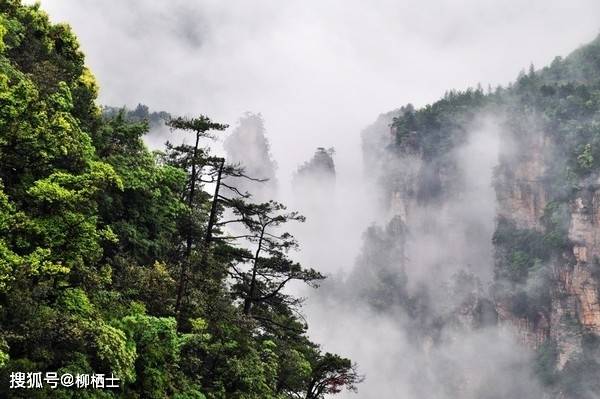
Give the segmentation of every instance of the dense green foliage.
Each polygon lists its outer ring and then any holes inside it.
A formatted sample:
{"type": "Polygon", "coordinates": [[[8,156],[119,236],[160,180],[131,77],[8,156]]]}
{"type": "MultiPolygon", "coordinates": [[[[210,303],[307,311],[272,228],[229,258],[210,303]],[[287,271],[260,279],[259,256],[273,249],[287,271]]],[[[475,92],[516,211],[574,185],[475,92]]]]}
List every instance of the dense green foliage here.
{"type": "Polygon", "coordinates": [[[457,144],[464,142],[468,127],[472,121],[489,99],[485,97],[481,89],[473,90],[469,89],[464,92],[457,92],[453,91],[447,92],[443,98],[434,104],[428,105],[416,111],[412,105],[401,108],[401,116],[394,119],[393,127],[395,138],[395,145],[405,150],[407,149],[421,152],[425,159],[430,160],[448,151],[457,144]]]}
{"type": "Polygon", "coordinates": [[[158,126],[171,118],[171,115],[165,111],[150,111],[148,106],[140,103],[136,107],[135,109],[120,108],[111,106],[102,106],[102,114],[107,118],[114,118],[123,112],[126,119],[133,122],[147,122],[150,124],[150,128],[158,126]]]}
{"type": "Polygon", "coordinates": [[[335,152],[334,148],[326,149],[322,147],[319,147],[311,159],[299,167],[294,177],[295,181],[301,181],[302,179],[313,178],[322,178],[331,180],[335,178],[335,165],[333,160],[333,156],[335,152]]]}
{"type": "Polygon", "coordinates": [[[296,246],[292,237],[284,233],[282,243],[271,242],[251,256],[256,232],[265,232],[264,224],[279,225],[302,218],[276,203],[251,204],[224,180],[229,176],[242,177],[244,172],[211,155],[203,140],[210,140],[211,131],[225,128],[205,117],[170,120],[170,127],[196,135],[196,145],[167,146],[163,153],[149,153],[141,138],[148,131],[148,110],[140,106],[134,113],[114,112],[103,117],[95,102],[97,87],[72,32],[67,25],[52,25],[38,6],[22,6],[18,0],[0,0],[0,380],[0,397],[31,398],[289,398],[304,397],[314,399],[352,387],[360,380],[351,361],[323,351],[306,337],[306,327],[297,314],[298,300],[282,291],[288,280],[311,282],[323,276],[288,259],[286,252],[296,246]],[[44,389],[8,390],[9,373],[16,371],[27,372],[113,373],[121,379],[121,388],[111,390],[44,389]],[[226,234],[225,207],[242,217],[236,222],[249,231],[250,242],[243,244],[226,234]],[[213,195],[205,185],[221,181],[228,194],[213,195]]]}

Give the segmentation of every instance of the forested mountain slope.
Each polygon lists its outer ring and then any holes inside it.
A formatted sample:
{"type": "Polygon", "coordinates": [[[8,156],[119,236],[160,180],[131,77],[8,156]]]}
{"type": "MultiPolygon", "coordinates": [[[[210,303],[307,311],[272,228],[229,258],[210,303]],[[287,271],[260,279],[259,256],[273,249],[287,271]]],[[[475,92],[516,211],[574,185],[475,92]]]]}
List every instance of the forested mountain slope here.
{"type": "Polygon", "coordinates": [[[255,204],[239,193],[229,180],[246,177],[242,169],[210,154],[210,139],[226,127],[205,117],[169,119],[168,126],[189,135],[191,145],[167,146],[162,152],[150,153],[141,139],[148,129],[148,121],[133,121],[120,111],[104,117],[95,101],[98,88],[91,72],[87,68],[76,38],[67,25],[52,24],[38,5],[26,6],[15,0],[1,0],[0,5],[0,381],[0,396],[10,398],[318,398],[352,387],[360,380],[350,360],[323,351],[306,337],[306,325],[298,315],[299,299],[285,294],[285,284],[296,279],[314,286],[324,276],[289,259],[288,252],[297,246],[292,236],[283,233],[286,222],[301,222],[304,218],[274,202],[255,204]],[[16,373],[113,374],[121,380],[117,389],[54,388],[47,384],[37,389],[10,388],[16,373]],[[243,238],[228,237],[226,225],[236,222],[245,233],[243,238]],[[223,214],[233,214],[236,220],[224,220],[223,214]]]}

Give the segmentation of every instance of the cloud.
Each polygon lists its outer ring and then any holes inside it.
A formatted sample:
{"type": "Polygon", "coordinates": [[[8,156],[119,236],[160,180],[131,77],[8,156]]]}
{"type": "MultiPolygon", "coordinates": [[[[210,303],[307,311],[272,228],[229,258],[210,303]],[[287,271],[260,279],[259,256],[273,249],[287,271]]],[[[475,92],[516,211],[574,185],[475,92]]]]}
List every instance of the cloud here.
{"type": "Polygon", "coordinates": [[[43,0],[42,5],[55,21],[66,21],[74,27],[90,64],[101,84],[101,102],[114,105],[145,103],[154,108],[179,113],[204,113],[233,125],[244,111],[262,112],[275,156],[280,161],[280,177],[287,177],[296,166],[309,157],[317,146],[335,146],[338,152],[338,167],[351,169],[358,154],[358,131],[381,113],[411,101],[418,105],[434,100],[449,88],[506,83],[531,62],[541,65],[591,39],[598,32],[597,17],[600,13],[600,3],[594,0],[577,0],[568,3],[558,0],[504,1],[458,0],[390,1],[329,0],[308,2],[264,0],[252,1],[142,1],[43,0]],[[295,152],[288,152],[290,142],[294,144],[295,152]]]}

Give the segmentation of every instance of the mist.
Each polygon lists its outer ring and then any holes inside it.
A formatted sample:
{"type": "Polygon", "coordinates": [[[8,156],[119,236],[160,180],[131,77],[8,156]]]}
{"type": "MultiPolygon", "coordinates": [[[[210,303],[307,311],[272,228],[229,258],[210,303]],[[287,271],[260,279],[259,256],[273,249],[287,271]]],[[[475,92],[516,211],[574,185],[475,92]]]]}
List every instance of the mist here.
{"type": "MultiPolygon", "coordinates": [[[[487,292],[492,280],[494,262],[492,240],[496,218],[496,195],[492,185],[493,170],[498,165],[502,125],[501,117],[482,113],[470,127],[466,142],[438,160],[427,164],[414,154],[391,155],[382,162],[389,167],[381,173],[401,177],[393,183],[386,212],[378,217],[383,226],[371,225],[363,236],[362,249],[347,272],[331,276],[319,292],[308,299],[307,312],[315,324],[311,332],[319,341],[331,345],[332,350],[345,352],[357,361],[366,374],[360,396],[366,398],[450,398],[457,397],[470,398],[539,397],[542,391],[534,382],[529,365],[533,354],[521,346],[513,333],[495,323],[496,315],[487,306],[487,292]],[[430,165],[440,162],[445,169],[438,187],[433,187],[427,176],[430,165]]],[[[378,132],[372,128],[365,131],[364,139],[378,132]]],[[[327,253],[327,241],[321,245],[321,252],[327,253]]]]}
{"type": "Polygon", "coordinates": [[[133,108],[141,101],[152,109],[181,114],[203,113],[232,126],[246,111],[263,114],[274,157],[279,164],[278,177],[283,184],[298,165],[311,156],[316,147],[336,147],[337,168],[350,174],[360,172],[359,131],[382,113],[410,102],[418,106],[437,99],[448,89],[505,84],[531,63],[542,66],[594,37],[598,32],[597,17],[600,13],[600,4],[594,0],[558,1],[444,1],[400,2],[384,0],[366,3],[358,1],[280,2],[265,0],[249,2],[187,1],[101,2],[93,1],[43,0],[42,5],[56,22],[67,21],[77,34],[89,65],[97,77],[101,88],[99,103],[133,108]]]}

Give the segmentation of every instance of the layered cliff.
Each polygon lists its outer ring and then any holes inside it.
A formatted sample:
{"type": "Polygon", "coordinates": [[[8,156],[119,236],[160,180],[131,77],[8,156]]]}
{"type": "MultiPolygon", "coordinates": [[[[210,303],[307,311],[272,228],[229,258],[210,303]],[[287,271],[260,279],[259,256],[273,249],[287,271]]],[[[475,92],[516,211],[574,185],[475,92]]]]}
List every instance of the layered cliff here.
{"type": "Polygon", "coordinates": [[[224,147],[229,161],[233,164],[238,164],[244,168],[244,174],[254,179],[264,180],[261,183],[243,178],[231,178],[230,184],[234,185],[241,192],[247,192],[251,193],[254,201],[259,202],[267,201],[275,196],[278,184],[276,177],[277,165],[272,156],[262,114],[247,113],[238,120],[238,124],[224,142],[224,147]]]}

